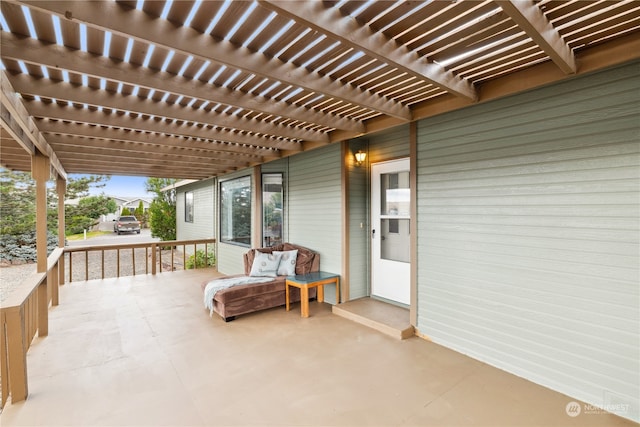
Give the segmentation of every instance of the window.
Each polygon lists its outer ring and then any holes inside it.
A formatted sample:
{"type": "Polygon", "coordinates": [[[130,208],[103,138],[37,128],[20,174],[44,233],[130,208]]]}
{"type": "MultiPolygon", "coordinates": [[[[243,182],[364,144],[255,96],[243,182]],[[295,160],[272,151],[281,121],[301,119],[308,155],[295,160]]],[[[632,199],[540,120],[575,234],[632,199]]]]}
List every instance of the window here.
{"type": "Polygon", "coordinates": [[[263,246],[267,247],[283,243],[283,177],[281,173],[262,174],[262,201],[263,205],[262,209],[263,215],[263,246]]]}
{"type": "Polygon", "coordinates": [[[221,200],[220,225],[220,238],[222,242],[233,243],[249,247],[251,244],[251,179],[249,175],[241,178],[221,182],[220,187],[221,200]]]}
{"type": "Polygon", "coordinates": [[[190,191],[189,192],[185,192],[185,222],[193,223],[193,205],[194,201],[193,197],[193,193],[194,192],[190,191]]]}

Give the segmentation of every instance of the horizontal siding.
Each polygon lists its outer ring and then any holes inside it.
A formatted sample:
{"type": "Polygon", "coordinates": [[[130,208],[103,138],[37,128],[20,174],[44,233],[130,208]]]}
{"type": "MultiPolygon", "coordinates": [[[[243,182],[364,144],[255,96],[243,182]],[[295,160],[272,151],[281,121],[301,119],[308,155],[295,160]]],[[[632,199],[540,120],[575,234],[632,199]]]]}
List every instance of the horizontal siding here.
{"type": "MultiPolygon", "coordinates": [[[[342,244],[342,218],[341,155],[340,144],[332,144],[330,146],[299,154],[289,159],[288,205],[289,241],[309,248],[318,252],[320,256],[322,270],[341,274],[342,244]]],[[[326,302],[335,303],[335,289],[329,285],[325,291],[326,302]]]]}
{"type": "Polygon", "coordinates": [[[640,339],[639,241],[640,193],[640,164],[638,112],[638,64],[632,64],[509,98],[420,121],[418,139],[418,329],[432,340],[591,404],[632,403],[632,413],[619,413],[628,418],[638,419],[640,339]]]}
{"type": "Polygon", "coordinates": [[[249,249],[249,248],[242,246],[224,243],[218,243],[218,271],[227,275],[240,274],[244,274],[244,269],[243,256],[249,249]]]}
{"type": "Polygon", "coordinates": [[[410,149],[409,140],[409,126],[405,125],[396,127],[368,136],[369,144],[369,153],[367,161],[373,163],[409,156],[410,149]]]}
{"type": "MultiPolygon", "coordinates": [[[[370,236],[370,215],[368,209],[369,190],[367,168],[363,166],[356,166],[354,161],[347,162],[349,186],[348,191],[349,250],[349,299],[356,299],[369,296],[369,282],[370,260],[369,248],[370,236]]],[[[366,150],[363,142],[357,140],[350,143],[350,152],[354,153],[361,149],[366,150]]]]}
{"type": "Polygon", "coordinates": [[[180,188],[177,192],[176,208],[177,230],[177,238],[180,240],[186,240],[208,238],[215,238],[215,179],[209,179],[196,182],[180,188]],[[185,193],[189,191],[193,192],[194,207],[193,222],[185,222],[185,193]]]}

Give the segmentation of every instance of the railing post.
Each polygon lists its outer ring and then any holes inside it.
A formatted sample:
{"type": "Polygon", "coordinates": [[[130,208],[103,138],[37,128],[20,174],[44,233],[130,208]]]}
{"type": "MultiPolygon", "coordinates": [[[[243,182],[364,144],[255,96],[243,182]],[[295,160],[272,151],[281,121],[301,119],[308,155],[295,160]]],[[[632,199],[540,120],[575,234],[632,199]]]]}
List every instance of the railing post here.
{"type": "Polygon", "coordinates": [[[59,263],[56,263],[48,274],[47,277],[48,286],[50,287],[51,291],[51,302],[53,307],[59,305],[59,263]]]}
{"type": "Polygon", "coordinates": [[[65,255],[63,251],[63,253],[59,259],[58,269],[59,281],[59,285],[64,285],[65,283],[65,274],[64,276],[65,270],[65,255]]]}
{"type": "Polygon", "coordinates": [[[69,282],[70,284],[73,280],[72,270],[73,265],[72,256],[73,252],[69,252],[69,282]]]}
{"type": "Polygon", "coordinates": [[[9,380],[12,403],[25,400],[28,394],[26,352],[27,347],[26,344],[25,319],[24,306],[10,308],[6,311],[7,337],[7,349],[9,372],[9,380]]]}
{"type": "Polygon", "coordinates": [[[152,251],[151,258],[152,256],[152,265],[151,270],[152,270],[151,274],[154,275],[156,274],[156,254],[157,246],[155,243],[151,245],[152,251]]]}
{"type": "Polygon", "coordinates": [[[38,285],[37,294],[37,302],[38,324],[38,335],[41,337],[48,336],[48,284],[49,280],[47,276],[47,279],[43,281],[38,285]]]}
{"type": "Polygon", "coordinates": [[[7,359],[7,344],[5,328],[6,322],[5,311],[0,308],[0,380],[1,394],[0,407],[3,407],[8,399],[9,391],[8,364],[7,359]]]}

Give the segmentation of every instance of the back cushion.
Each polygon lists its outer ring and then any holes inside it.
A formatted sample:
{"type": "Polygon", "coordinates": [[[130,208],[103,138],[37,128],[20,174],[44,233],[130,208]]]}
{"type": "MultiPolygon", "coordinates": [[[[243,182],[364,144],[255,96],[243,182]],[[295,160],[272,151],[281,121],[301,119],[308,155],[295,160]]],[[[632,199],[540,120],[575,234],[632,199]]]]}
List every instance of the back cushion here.
{"type": "Polygon", "coordinates": [[[282,251],[283,245],[281,244],[272,247],[258,248],[249,250],[244,256],[244,269],[245,275],[250,275],[250,274],[255,256],[255,250],[264,253],[271,253],[274,251],[282,251]]]}
{"type": "Polygon", "coordinates": [[[298,251],[295,270],[296,274],[306,274],[312,271],[313,263],[316,253],[306,248],[288,243],[284,243],[282,246],[284,251],[298,249],[298,251]]]}

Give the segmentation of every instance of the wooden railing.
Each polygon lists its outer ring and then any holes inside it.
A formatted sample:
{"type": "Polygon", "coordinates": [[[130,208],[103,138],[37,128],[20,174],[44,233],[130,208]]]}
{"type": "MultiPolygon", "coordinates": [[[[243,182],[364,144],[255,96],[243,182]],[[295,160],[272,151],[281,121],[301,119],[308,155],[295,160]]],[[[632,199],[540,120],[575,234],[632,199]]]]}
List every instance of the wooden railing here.
{"type": "MultiPolygon", "coordinates": [[[[198,240],[169,241],[123,245],[97,246],[57,248],[48,258],[47,271],[33,274],[12,291],[0,308],[0,379],[1,394],[0,409],[4,406],[10,394],[12,404],[26,399],[28,395],[27,368],[27,352],[36,334],[41,337],[48,335],[48,323],[49,305],[56,306],[59,302],[59,286],[64,284],[66,262],[70,282],[74,278],[73,271],[76,264],[73,254],[84,253],[84,279],[129,276],[128,271],[121,271],[121,253],[131,253],[132,262],[131,267],[133,276],[142,270],[136,268],[136,251],[145,251],[144,272],[153,274],[166,270],[173,271],[176,264],[176,249],[181,248],[182,266],[186,267],[189,251],[193,247],[193,255],[203,249],[202,258],[204,265],[209,267],[211,256],[215,256],[215,239],[202,239],[198,240]],[[116,272],[105,272],[105,255],[106,251],[115,251],[116,258],[116,272]],[[100,268],[99,277],[92,277],[89,273],[94,265],[89,263],[92,253],[98,256],[100,268]],[[163,262],[163,256],[171,261],[163,262]],[[68,261],[64,258],[68,252],[68,261]]],[[[194,268],[198,268],[198,263],[194,262],[194,268]]]]}
{"type": "MultiPolygon", "coordinates": [[[[215,265],[215,239],[199,239],[197,240],[167,241],[131,244],[73,247],[65,247],[65,254],[69,254],[66,261],[68,282],[82,280],[101,279],[142,274],[153,274],[167,270],[172,271],[176,269],[177,261],[183,261],[179,265],[185,270],[187,266],[187,261],[191,255],[202,251],[204,266],[208,266],[212,256],[215,265]],[[106,267],[109,263],[116,271],[111,271],[106,267]],[[187,250],[193,248],[192,253],[187,250]]],[[[196,262],[194,268],[199,268],[196,262]]]]}
{"type": "Polygon", "coordinates": [[[26,399],[28,392],[26,355],[37,332],[40,337],[46,336],[48,332],[48,310],[49,304],[58,305],[58,294],[60,263],[63,258],[63,249],[57,248],[48,258],[47,272],[34,273],[19,285],[0,306],[0,349],[1,405],[3,408],[10,394],[13,403],[26,399]]]}

